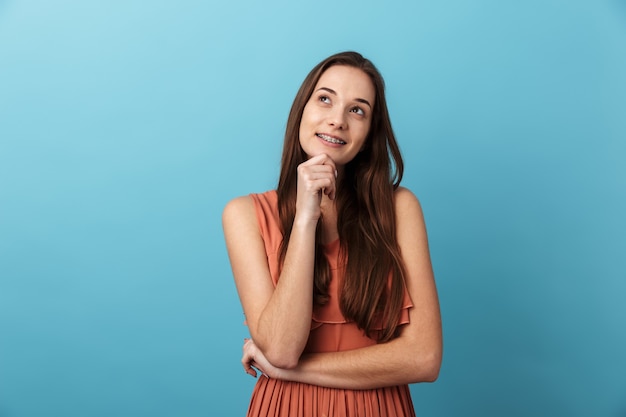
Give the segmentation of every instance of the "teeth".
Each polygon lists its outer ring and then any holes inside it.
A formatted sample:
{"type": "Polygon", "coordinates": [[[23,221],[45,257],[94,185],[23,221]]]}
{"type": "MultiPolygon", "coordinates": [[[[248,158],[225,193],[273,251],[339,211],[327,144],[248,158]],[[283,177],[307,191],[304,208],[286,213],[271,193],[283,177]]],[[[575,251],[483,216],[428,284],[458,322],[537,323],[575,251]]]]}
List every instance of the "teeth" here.
{"type": "Polygon", "coordinates": [[[347,143],[343,141],[323,134],[317,134],[317,136],[326,141],[332,143],[339,144],[343,144],[347,143]]]}

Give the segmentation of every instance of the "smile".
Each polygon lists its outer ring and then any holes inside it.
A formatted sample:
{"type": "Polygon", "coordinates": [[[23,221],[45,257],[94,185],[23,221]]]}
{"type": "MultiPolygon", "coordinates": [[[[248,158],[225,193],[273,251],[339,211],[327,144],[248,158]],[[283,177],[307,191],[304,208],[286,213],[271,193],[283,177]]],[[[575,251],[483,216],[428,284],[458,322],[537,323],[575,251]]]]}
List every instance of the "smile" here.
{"type": "Polygon", "coordinates": [[[318,133],[316,136],[327,142],[335,144],[339,144],[344,145],[347,143],[344,141],[339,139],[323,134],[318,133]]]}

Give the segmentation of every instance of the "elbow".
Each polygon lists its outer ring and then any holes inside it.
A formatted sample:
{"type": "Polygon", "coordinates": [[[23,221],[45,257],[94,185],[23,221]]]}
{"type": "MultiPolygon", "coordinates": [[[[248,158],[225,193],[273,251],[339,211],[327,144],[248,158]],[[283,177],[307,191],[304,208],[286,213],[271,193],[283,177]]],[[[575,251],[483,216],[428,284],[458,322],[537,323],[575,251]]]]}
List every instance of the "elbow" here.
{"type": "Polygon", "coordinates": [[[298,364],[299,358],[292,355],[274,355],[267,353],[266,358],[271,365],[277,368],[282,369],[294,369],[298,364]]]}
{"type": "Polygon", "coordinates": [[[441,354],[437,354],[433,353],[426,358],[425,359],[422,365],[422,372],[423,370],[422,378],[422,382],[435,382],[439,376],[439,372],[441,369],[441,354]]]}
{"type": "Polygon", "coordinates": [[[283,342],[272,340],[264,340],[260,337],[255,339],[253,335],[252,339],[260,341],[255,343],[263,357],[273,367],[281,369],[293,369],[298,365],[304,346],[301,347],[293,343],[283,342]]]}
{"type": "Polygon", "coordinates": [[[432,383],[434,382],[438,379],[440,370],[440,362],[438,363],[434,363],[427,366],[424,370],[423,378],[423,382],[428,382],[432,383]]]}
{"type": "Polygon", "coordinates": [[[293,369],[297,366],[299,362],[300,354],[296,352],[285,352],[284,350],[276,349],[270,349],[266,352],[264,352],[265,357],[270,364],[275,367],[281,369],[293,369]]]}
{"type": "Polygon", "coordinates": [[[422,357],[418,360],[415,361],[414,370],[414,377],[412,382],[434,382],[438,379],[440,371],[441,365],[441,353],[432,353],[422,357]]]}

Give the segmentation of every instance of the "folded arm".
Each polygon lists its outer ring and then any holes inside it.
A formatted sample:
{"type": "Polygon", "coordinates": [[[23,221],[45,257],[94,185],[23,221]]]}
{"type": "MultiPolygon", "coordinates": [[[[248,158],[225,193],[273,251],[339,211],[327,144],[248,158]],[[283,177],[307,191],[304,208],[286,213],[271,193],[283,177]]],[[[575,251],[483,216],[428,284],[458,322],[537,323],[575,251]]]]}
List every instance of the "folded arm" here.
{"type": "Polygon", "coordinates": [[[296,366],[308,339],[311,323],[313,291],[316,229],[321,213],[320,204],[323,198],[334,199],[337,170],[334,161],[324,153],[309,159],[298,166],[297,179],[296,211],[284,261],[278,282],[274,288],[270,274],[264,242],[258,226],[254,204],[251,197],[241,197],[230,202],[223,212],[223,224],[227,247],[237,288],[252,338],[268,360],[274,365],[283,368],[292,368],[296,366]]]}
{"type": "Polygon", "coordinates": [[[271,377],[330,387],[349,389],[364,389],[409,383],[435,381],[438,376],[442,358],[442,340],[441,323],[438,299],[429,255],[426,232],[421,209],[418,201],[408,190],[400,189],[396,194],[397,227],[398,239],[407,274],[406,285],[414,305],[409,311],[410,323],[402,326],[400,337],[389,342],[348,351],[310,354],[303,355],[295,368],[283,369],[272,366],[256,348],[255,341],[247,341],[244,347],[244,355],[242,361],[247,371],[252,374],[250,366],[256,367],[271,377]]]}
{"type": "Polygon", "coordinates": [[[315,224],[308,231],[306,227],[294,227],[283,269],[275,289],[270,274],[264,244],[257,222],[254,204],[251,197],[241,197],[230,202],[226,207],[223,214],[223,224],[227,247],[236,285],[246,318],[249,331],[257,346],[272,364],[284,368],[291,368],[296,365],[307,341],[311,323],[312,303],[315,224]]]}

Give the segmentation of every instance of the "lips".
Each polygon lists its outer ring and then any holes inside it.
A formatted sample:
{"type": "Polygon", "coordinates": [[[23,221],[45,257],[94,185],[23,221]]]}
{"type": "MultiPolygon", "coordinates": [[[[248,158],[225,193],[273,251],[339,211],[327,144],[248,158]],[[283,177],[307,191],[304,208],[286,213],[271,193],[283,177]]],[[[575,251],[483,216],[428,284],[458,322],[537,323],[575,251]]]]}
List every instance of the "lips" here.
{"type": "Polygon", "coordinates": [[[330,143],[344,145],[346,144],[346,142],[342,140],[325,134],[319,133],[317,133],[316,136],[325,141],[330,143]]]}

